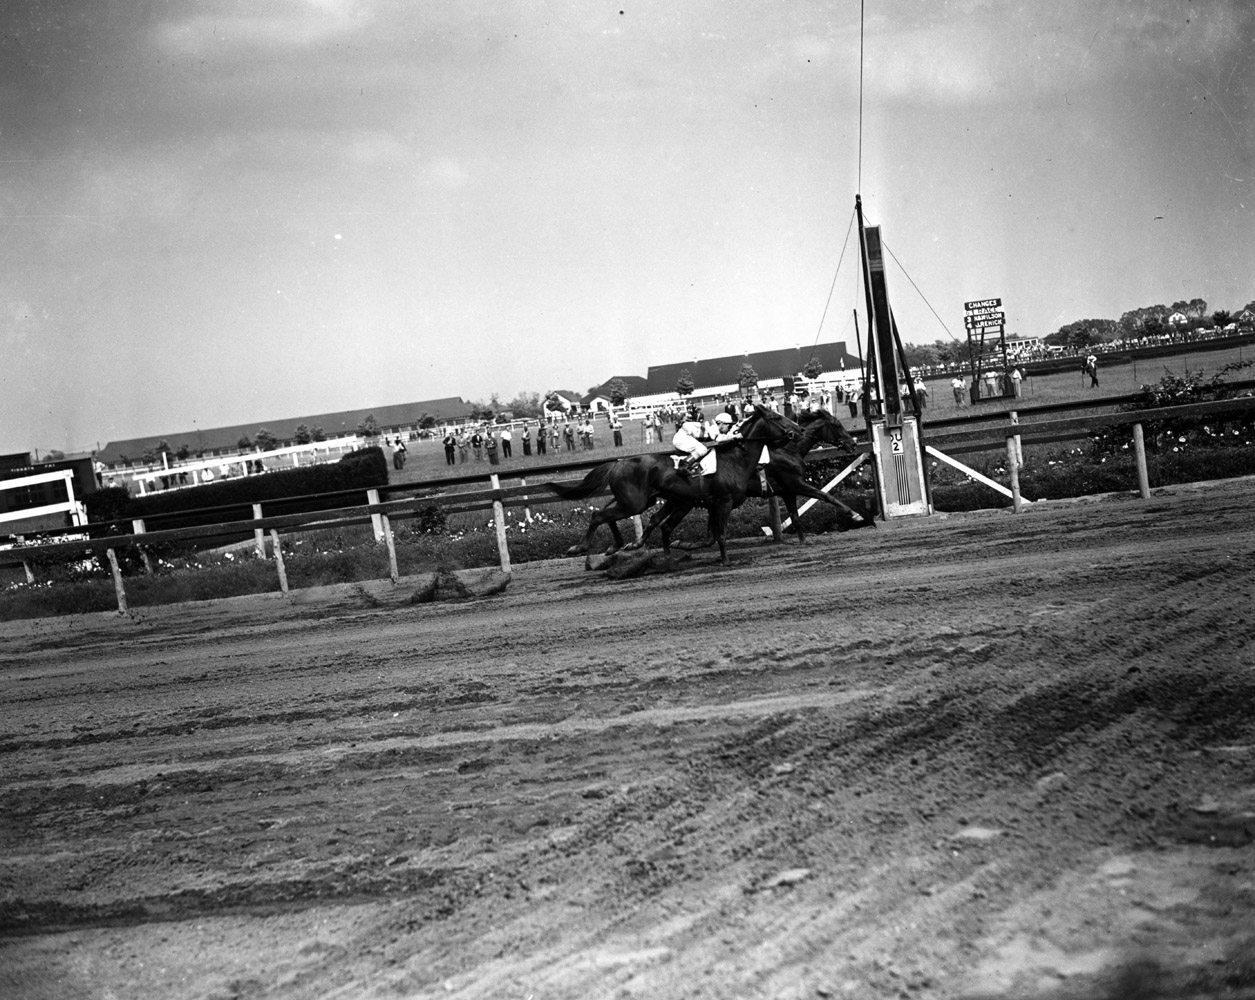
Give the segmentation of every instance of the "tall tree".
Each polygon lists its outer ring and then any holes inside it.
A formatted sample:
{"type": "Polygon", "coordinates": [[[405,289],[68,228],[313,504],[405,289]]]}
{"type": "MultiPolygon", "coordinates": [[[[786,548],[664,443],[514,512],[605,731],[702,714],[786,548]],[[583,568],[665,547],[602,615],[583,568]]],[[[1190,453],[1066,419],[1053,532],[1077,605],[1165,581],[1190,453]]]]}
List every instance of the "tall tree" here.
{"type": "Polygon", "coordinates": [[[812,356],[804,366],[803,373],[806,377],[812,380],[818,378],[824,369],[823,363],[816,357],[812,356]]]}
{"type": "Polygon", "coordinates": [[[622,379],[616,377],[606,384],[604,388],[611,402],[615,406],[622,406],[626,399],[628,392],[628,388],[622,379]]]}
{"type": "Polygon", "coordinates": [[[311,431],[307,425],[303,423],[296,426],[293,436],[294,443],[300,445],[309,444],[313,440],[311,431]]]}
{"type": "Polygon", "coordinates": [[[695,383],[688,368],[681,370],[675,386],[675,390],[680,396],[690,396],[695,389],[695,383]]]}
{"type": "Polygon", "coordinates": [[[749,362],[745,362],[741,365],[738,375],[738,384],[744,393],[748,393],[757,387],[759,380],[759,375],[749,362]]]}
{"type": "Polygon", "coordinates": [[[517,417],[542,417],[542,400],[539,392],[520,392],[507,406],[517,417]]]}
{"type": "Polygon", "coordinates": [[[270,451],[277,447],[278,441],[275,435],[266,428],[262,427],[255,433],[254,438],[256,445],[263,451],[270,451]]]}
{"type": "Polygon", "coordinates": [[[368,413],[358,425],[356,429],[358,434],[368,438],[372,438],[379,435],[380,429],[378,422],[372,412],[368,413]]]}

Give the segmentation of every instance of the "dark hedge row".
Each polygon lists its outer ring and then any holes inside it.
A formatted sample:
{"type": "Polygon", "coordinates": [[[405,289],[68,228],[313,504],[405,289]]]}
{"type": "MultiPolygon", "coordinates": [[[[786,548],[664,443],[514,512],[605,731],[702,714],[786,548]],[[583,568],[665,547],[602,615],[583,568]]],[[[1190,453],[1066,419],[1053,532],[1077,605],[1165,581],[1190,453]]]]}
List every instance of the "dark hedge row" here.
{"type": "Polygon", "coordinates": [[[337,463],[301,467],[216,482],[186,489],[135,496],[120,488],[100,489],[84,498],[90,524],[126,519],[143,518],[149,531],[252,518],[252,504],[265,503],[267,514],[289,514],[347,506],[344,498],[317,496],[344,490],[367,489],[386,485],[388,481],[388,464],[380,447],[369,447],[345,454],[337,463]],[[175,516],[181,513],[214,508],[213,514],[202,516],[175,516]]]}

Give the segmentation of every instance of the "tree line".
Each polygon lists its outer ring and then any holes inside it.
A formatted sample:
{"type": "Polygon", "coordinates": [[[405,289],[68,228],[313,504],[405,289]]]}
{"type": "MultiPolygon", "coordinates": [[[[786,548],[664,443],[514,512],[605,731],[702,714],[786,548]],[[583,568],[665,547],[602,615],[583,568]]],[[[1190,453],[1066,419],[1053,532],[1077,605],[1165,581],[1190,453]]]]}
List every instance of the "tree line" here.
{"type": "MultiPolygon", "coordinates": [[[[1209,315],[1207,302],[1199,297],[1189,300],[1178,300],[1170,305],[1156,304],[1125,311],[1118,319],[1095,318],[1079,319],[1066,324],[1042,338],[1044,343],[1074,349],[1115,341],[1160,337],[1173,332],[1192,331],[1225,327],[1246,309],[1255,312],[1255,300],[1235,312],[1216,310],[1209,315]],[[1186,318],[1185,324],[1168,324],[1168,318],[1178,312],[1186,318]]],[[[930,344],[907,344],[904,348],[909,366],[951,366],[967,362],[967,339],[938,340],[930,344]]]]}

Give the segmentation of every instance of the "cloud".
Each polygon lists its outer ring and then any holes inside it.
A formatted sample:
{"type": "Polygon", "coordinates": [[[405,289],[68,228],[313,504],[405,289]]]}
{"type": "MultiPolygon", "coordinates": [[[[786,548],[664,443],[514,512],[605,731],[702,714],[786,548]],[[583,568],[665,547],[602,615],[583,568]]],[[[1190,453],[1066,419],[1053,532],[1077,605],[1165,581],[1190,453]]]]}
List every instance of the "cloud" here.
{"type": "Polygon", "coordinates": [[[14,351],[34,346],[42,326],[41,319],[36,308],[20,294],[8,289],[0,288],[0,329],[3,329],[3,343],[6,349],[14,351]]]}
{"type": "Polygon", "coordinates": [[[464,187],[470,182],[471,176],[468,170],[458,160],[446,157],[437,159],[431,162],[428,167],[428,176],[437,186],[451,190],[456,190],[464,187]]]}
{"type": "Polygon", "coordinates": [[[379,164],[396,163],[408,159],[410,153],[407,147],[392,134],[380,131],[356,133],[348,137],[346,149],[349,159],[358,164],[370,166],[379,164]]]}
{"type": "Polygon", "coordinates": [[[866,84],[869,95],[882,94],[892,98],[953,104],[993,100],[998,94],[1005,75],[1000,64],[1006,61],[988,30],[972,30],[946,25],[909,31],[888,33],[868,45],[866,60],[866,84]]]}
{"type": "Polygon", "coordinates": [[[351,0],[270,0],[262,5],[251,1],[246,3],[220,3],[215,14],[201,11],[181,20],[166,22],[155,27],[154,37],[157,44],[171,54],[202,57],[251,49],[303,49],[358,29],[367,18],[364,6],[351,0]]]}
{"type": "Polygon", "coordinates": [[[1252,64],[1249,47],[1255,11],[1235,0],[1184,6],[1175,0],[1145,0],[1136,4],[1096,4],[1089,0],[1027,0],[1018,4],[994,5],[963,4],[930,9],[930,17],[905,26],[898,20],[879,18],[869,22],[866,40],[867,93],[924,103],[951,104],[1014,101],[1026,93],[1057,93],[1131,78],[1155,79],[1200,73],[1241,86],[1248,85],[1252,64]]]}

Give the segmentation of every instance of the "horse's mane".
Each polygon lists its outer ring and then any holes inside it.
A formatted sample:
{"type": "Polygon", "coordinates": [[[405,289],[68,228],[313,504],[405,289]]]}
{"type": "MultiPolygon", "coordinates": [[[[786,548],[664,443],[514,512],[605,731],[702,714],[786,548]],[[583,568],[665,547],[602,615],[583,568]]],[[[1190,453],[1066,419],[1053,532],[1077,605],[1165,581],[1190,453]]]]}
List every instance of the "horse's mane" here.
{"type": "Polygon", "coordinates": [[[765,421],[775,424],[794,435],[800,433],[801,429],[799,424],[779,413],[772,411],[762,404],[756,403],[752,405],[756,414],[765,421]]]}

